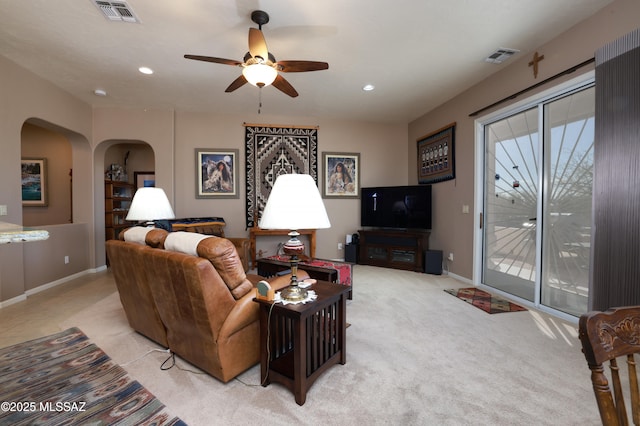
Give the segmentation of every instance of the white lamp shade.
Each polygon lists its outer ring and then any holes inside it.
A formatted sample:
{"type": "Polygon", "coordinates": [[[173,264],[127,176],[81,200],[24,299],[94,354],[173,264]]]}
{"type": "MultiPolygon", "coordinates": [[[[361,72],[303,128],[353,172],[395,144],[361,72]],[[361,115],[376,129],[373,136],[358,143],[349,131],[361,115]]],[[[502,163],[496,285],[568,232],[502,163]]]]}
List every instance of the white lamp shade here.
{"type": "Polygon", "coordinates": [[[136,191],[126,218],[126,220],[133,221],[149,221],[156,220],[175,219],[174,213],[167,197],[163,189],[155,187],[143,187],[136,191]]]}
{"type": "Polygon", "coordinates": [[[243,75],[249,83],[257,87],[267,86],[273,83],[273,82],[277,76],[277,70],[271,66],[266,65],[258,63],[250,65],[244,67],[242,71],[243,75]]]}
{"type": "Polygon", "coordinates": [[[258,226],[264,229],[299,230],[304,229],[314,229],[329,228],[331,225],[319,191],[313,178],[307,174],[285,174],[278,177],[271,191],[258,226]]]}

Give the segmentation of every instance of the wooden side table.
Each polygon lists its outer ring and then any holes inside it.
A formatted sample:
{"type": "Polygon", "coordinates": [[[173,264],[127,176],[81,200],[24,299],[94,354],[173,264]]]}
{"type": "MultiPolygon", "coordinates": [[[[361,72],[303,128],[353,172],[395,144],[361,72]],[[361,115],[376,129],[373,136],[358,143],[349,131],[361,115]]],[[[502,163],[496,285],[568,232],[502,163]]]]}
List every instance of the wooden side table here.
{"type": "MultiPolygon", "coordinates": [[[[256,226],[249,229],[250,237],[251,267],[255,267],[256,263],[256,236],[277,235],[287,236],[290,231],[286,230],[262,229],[256,226]]],[[[316,229],[304,229],[302,230],[297,230],[300,235],[309,235],[309,254],[311,258],[315,258],[316,236],[316,229]]]]}
{"type": "Polygon", "coordinates": [[[349,287],[333,283],[319,281],[307,289],[316,291],[317,300],[303,304],[284,304],[254,299],[260,306],[260,332],[261,376],[262,386],[266,386],[272,382],[280,383],[286,387],[294,394],[296,403],[300,405],[305,404],[307,391],[319,376],[330,367],[338,363],[346,364],[346,297],[349,287]]]}

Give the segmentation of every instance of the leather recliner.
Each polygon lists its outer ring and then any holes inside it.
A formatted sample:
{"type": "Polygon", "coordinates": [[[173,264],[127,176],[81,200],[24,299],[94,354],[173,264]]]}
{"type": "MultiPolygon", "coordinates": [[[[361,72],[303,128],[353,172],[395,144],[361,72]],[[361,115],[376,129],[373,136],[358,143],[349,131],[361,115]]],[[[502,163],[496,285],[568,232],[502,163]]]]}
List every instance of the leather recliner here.
{"type": "MultiPolygon", "coordinates": [[[[259,306],[254,301],[256,284],[262,277],[245,273],[233,243],[224,238],[184,232],[148,231],[141,241],[127,241],[128,230],[123,233],[125,241],[107,240],[107,252],[126,315],[132,328],[164,346],[180,357],[226,383],[259,361],[259,306]]],[[[288,286],[290,276],[286,275],[269,281],[272,287],[278,289],[288,286]]],[[[298,276],[303,279],[308,275],[300,270],[298,276]]]]}

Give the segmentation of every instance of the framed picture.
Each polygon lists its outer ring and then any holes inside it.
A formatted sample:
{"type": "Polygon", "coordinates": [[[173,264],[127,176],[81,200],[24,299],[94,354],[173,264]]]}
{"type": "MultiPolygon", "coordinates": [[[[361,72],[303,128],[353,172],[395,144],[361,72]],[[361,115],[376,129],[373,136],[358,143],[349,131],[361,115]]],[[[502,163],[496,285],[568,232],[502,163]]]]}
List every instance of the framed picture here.
{"type": "Polygon", "coordinates": [[[322,196],[325,198],[360,198],[360,174],[359,163],[360,153],[346,153],[328,152],[323,154],[323,181],[322,196]]]}
{"type": "Polygon", "coordinates": [[[47,192],[48,188],[47,173],[47,166],[46,159],[42,158],[23,158],[21,161],[21,175],[22,197],[22,202],[23,206],[48,206],[47,192]]]}
{"type": "Polygon", "coordinates": [[[134,180],[136,185],[136,189],[144,187],[155,187],[155,172],[147,172],[143,171],[141,172],[134,172],[134,180]]]}
{"type": "Polygon", "coordinates": [[[455,177],[455,153],[454,146],[455,128],[456,122],[447,126],[417,140],[417,154],[418,180],[420,184],[429,184],[454,179],[455,177]]]}
{"type": "Polygon", "coordinates": [[[204,149],[196,149],[196,198],[239,198],[238,183],[238,149],[222,149],[218,150],[204,149]]]}

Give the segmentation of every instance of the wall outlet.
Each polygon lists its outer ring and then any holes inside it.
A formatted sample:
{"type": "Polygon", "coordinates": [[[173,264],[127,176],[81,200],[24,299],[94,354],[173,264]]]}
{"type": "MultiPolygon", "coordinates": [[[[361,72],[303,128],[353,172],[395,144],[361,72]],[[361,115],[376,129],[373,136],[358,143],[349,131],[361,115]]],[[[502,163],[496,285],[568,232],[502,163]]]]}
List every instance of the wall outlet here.
{"type": "Polygon", "coordinates": [[[338,243],[338,250],[342,250],[343,248],[343,243],[338,243]]]}
{"type": "Polygon", "coordinates": [[[448,258],[449,261],[453,261],[454,259],[454,255],[451,251],[451,253],[449,253],[448,258]]]}
{"type": "Polygon", "coordinates": [[[0,216],[6,216],[8,214],[7,211],[7,205],[0,205],[0,216]]]}
{"type": "Polygon", "coordinates": [[[69,256],[64,256],[64,262],[65,264],[69,264],[69,256]]]}

